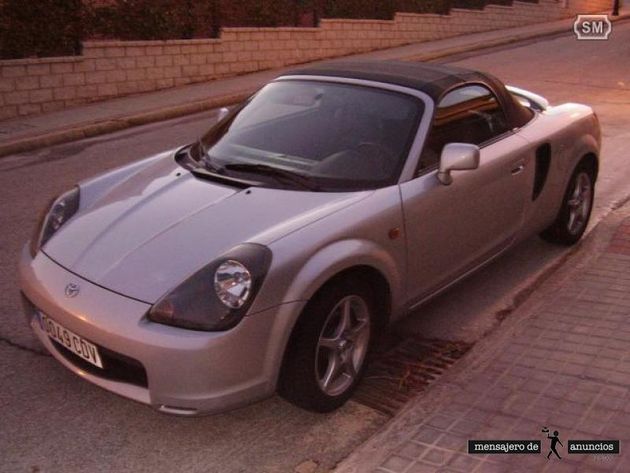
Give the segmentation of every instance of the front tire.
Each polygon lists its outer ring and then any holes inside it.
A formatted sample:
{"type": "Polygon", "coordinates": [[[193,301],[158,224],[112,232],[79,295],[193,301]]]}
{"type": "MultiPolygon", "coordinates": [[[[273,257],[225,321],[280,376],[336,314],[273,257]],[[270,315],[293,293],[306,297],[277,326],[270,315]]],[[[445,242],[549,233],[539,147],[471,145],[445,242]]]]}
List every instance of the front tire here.
{"type": "Polygon", "coordinates": [[[326,286],[317,293],[304,310],[293,332],[285,357],[279,383],[279,394],[289,401],[305,409],[317,412],[329,412],[343,405],[352,395],[365,369],[365,361],[372,337],[375,305],[369,285],[359,280],[343,279],[326,286]]]}
{"type": "Polygon", "coordinates": [[[552,225],[542,232],[540,236],[546,241],[556,244],[571,246],[578,242],[586,230],[593,206],[594,190],[594,170],[583,160],[576,168],[568,184],[558,216],[552,225]]]}

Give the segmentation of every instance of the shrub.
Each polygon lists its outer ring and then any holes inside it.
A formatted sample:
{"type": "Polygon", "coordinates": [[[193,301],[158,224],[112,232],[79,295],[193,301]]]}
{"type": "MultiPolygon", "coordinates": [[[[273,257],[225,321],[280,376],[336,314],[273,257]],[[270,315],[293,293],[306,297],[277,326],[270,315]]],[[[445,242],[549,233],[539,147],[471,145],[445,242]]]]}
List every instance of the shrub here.
{"type": "Polygon", "coordinates": [[[476,9],[480,10],[484,8],[487,3],[487,0],[453,0],[450,7],[459,8],[472,9],[476,9]]]}
{"type": "Polygon", "coordinates": [[[263,27],[286,26],[312,26],[312,23],[308,25],[304,25],[302,19],[306,13],[312,13],[315,7],[314,0],[255,0],[241,1],[223,0],[220,2],[222,23],[223,26],[242,26],[263,27]]]}
{"type": "Polygon", "coordinates": [[[91,34],[95,37],[127,40],[180,39],[217,36],[219,25],[224,27],[235,26],[269,27],[282,26],[292,26],[300,24],[304,12],[312,9],[312,0],[251,0],[243,1],[221,0],[117,0],[110,5],[94,9],[91,15],[91,34]]]}
{"type": "Polygon", "coordinates": [[[35,1],[13,0],[5,0],[0,3],[0,57],[7,59],[29,57],[58,56],[79,54],[81,47],[80,41],[83,36],[83,15],[84,11],[81,0],[41,0],[35,1]]]}
{"type": "MultiPolygon", "coordinates": [[[[13,58],[80,54],[81,40],[85,38],[133,40],[154,40],[217,37],[221,26],[248,26],[263,27],[286,26],[315,26],[319,18],[392,19],[396,11],[402,12],[447,14],[451,7],[482,9],[487,4],[511,4],[513,0],[112,0],[91,8],[92,2],[77,0],[0,0],[0,58],[13,58]]],[[[534,2],[538,0],[523,0],[534,2]]]]}
{"type": "Polygon", "coordinates": [[[377,1],[365,0],[326,0],[323,5],[323,16],[329,18],[355,18],[392,19],[396,8],[396,0],[381,0],[377,1]]]}
{"type": "Polygon", "coordinates": [[[398,0],[396,11],[405,12],[420,13],[447,14],[451,5],[451,0],[398,0]]]}
{"type": "Polygon", "coordinates": [[[90,32],[92,37],[128,40],[147,40],[188,39],[199,36],[212,37],[212,1],[176,0],[116,0],[112,5],[95,8],[90,12],[90,32]]]}
{"type": "MultiPolygon", "coordinates": [[[[389,20],[393,19],[395,12],[430,13],[447,14],[451,0],[385,0],[381,1],[361,0],[325,0],[323,6],[323,16],[330,18],[366,18],[385,19],[389,20]]],[[[468,1],[475,2],[480,0],[460,0],[466,2],[468,1]]]]}

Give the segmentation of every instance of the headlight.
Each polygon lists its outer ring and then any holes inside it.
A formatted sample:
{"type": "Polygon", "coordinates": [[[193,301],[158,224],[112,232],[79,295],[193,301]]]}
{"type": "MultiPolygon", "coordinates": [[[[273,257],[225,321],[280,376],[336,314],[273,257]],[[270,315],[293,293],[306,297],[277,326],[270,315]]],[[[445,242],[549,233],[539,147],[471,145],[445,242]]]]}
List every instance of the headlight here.
{"type": "Polygon", "coordinates": [[[251,293],[252,282],[250,273],[244,265],[237,261],[233,260],[227,260],[218,267],[215,273],[214,280],[214,287],[219,299],[223,304],[232,309],[237,309],[243,306],[247,301],[251,293]]]}
{"type": "Polygon", "coordinates": [[[271,251],[266,247],[258,244],[246,243],[234,248],[197,272],[157,302],[149,311],[148,318],[154,322],[196,330],[219,331],[230,329],[239,323],[251,305],[264,279],[271,263],[271,251]]]}
{"type": "Polygon", "coordinates": [[[48,210],[42,217],[36,226],[36,230],[31,241],[31,255],[34,257],[42,246],[76,213],[79,207],[80,197],[79,187],[78,186],[61,195],[53,201],[48,210]]]}

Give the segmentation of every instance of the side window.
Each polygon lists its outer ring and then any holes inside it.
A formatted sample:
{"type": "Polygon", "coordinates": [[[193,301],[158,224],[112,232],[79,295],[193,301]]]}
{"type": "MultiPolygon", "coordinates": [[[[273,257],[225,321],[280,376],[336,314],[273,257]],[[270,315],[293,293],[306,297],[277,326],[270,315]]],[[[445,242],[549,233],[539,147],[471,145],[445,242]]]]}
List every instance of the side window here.
{"type": "Polygon", "coordinates": [[[468,143],[480,145],[489,140],[508,131],[507,121],[504,113],[497,99],[486,87],[478,85],[469,85],[454,90],[445,95],[437,106],[433,123],[426,140],[420,161],[418,171],[420,172],[437,164],[444,146],[449,143],[468,143]]]}

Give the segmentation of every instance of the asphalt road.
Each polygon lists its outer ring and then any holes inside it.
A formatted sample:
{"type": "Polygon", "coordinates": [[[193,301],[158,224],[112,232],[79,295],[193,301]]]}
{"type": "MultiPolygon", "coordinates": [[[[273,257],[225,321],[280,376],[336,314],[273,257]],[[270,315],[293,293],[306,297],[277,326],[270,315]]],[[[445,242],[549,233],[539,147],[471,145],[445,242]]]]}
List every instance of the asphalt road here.
{"type": "MultiPolygon", "coordinates": [[[[314,460],[324,470],[331,467],[387,420],[384,416],[353,402],[333,415],[308,414],[276,398],[230,413],[203,418],[187,419],[166,416],[87,384],[44,355],[22,320],[15,278],[15,263],[22,244],[28,239],[37,215],[49,199],[87,176],[193,140],[214,120],[211,112],[68,144],[0,160],[0,377],[0,472],[121,471],[290,472],[307,460],[314,460]]],[[[630,193],[630,165],[625,152],[630,146],[630,23],[617,23],[609,42],[578,42],[571,36],[543,40],[520,47],[501,48],[485,54],[456,58],[458,64],[489,71],[510,84],[528,88],[548,97],[553,102],[575,101],[594,105],[605,133],[602,166],[596,196],[595,222],[630,193]]],[[[497,326],[497,313],[510,307],[515,296],[566,252],[533,238],[421,309],[393,329],[404,333],[413,330],[431,337],[475,341],[497,326]]]]}

